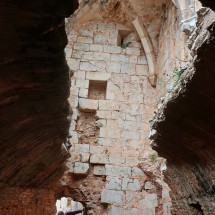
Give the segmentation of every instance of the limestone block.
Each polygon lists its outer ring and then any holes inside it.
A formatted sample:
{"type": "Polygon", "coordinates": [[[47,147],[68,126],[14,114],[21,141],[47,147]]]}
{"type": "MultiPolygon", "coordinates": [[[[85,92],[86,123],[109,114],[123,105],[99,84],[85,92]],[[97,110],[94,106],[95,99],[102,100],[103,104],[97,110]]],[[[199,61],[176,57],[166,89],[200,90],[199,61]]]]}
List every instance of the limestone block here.
{"type": "Polygon", "coordinates": [[[117,101],[103,100],[99,100],[99,110],[107,110],[111,111],[112,110],[117,110],[115,111],[119,110],[119,103],[117,101]]]}
{"type": "Polygon", "coordinates": [[[129,191],[139,191],[141,188],[140,181],[136,179],[123,178],[122,185],[122,190],[129,191]]]}
{"type": "Polygon", "coordinates": [[[93,174],[96,175],[100,175],[98,176],[105,175],[106,174],[106,170],[104,165],[95,165],[93,170],[93,174]]]}
{"type": "Polygon", "coordinates": [[[115,95],[114,92],[110,91],[107,91],[106,95],[106,99],[110,100],[114,100],[115,99],[115,95]]]}
{"type": "Polygon", "coordinates": [[[87,173],[89,169],[89,164],[87,163],[75,162],[74,169],[74,173],[79,174],[87,174],[87,173]]]}
{"type": "Polygon", "coordinates": [[[90,48],[89,44],[79,43],[75,43],[74,46],[74,50],[83,51],[89,51],[90,48]]]}
{"type": "Polygon", "coordinates": [[[114,129],[118,127],[117,124],[118,124],[117,120],[107,119],[107,127],[112,128],[114,129]]]}
{"type": "Polygon", "coordinates": [[[74,110],[73,111],[72,116],[72,120],[75,120],[76,121],[78,117],[78,110],[76,109],[74,110]]]}
{"type": "Polygon", "coordinates": [[[101,119],[106,119],[111,118],[111,111],[100,111],[100,110],[96,112],[96,118],[101,119]]]}
{"type": "Polygon", "coordinates": [[[105,128],[104,127],[100,128],[100,130],[99,137],[103,138],[107,137],[105,138],[119,139],[121,134],[120,135],[120,130],[118,129],[114,129],[105,127],[105,128]]]}
{"type": "Polygon", "coordinates": [[[137,64],[138,60],[138,56],[130,56],[129,61],[129,63],[137,64]]]}
{"type": "Polygon", "coordinates": [[[122,138],[127,139],[139,139],[140,137],[139,133],[135,131],[123,131],[121,134],[122,138]]]}
{"type": "Polygon", "coordinates": [[[103,46],[102,45],[92,44],[90,46],[90,51],[95,52],[102,52],[103,50],[103,46]]]}
{"type": "Polygon", "coordinates": [[[146,56],[139,56],[138,59],[137,63],[140,64],[146,65],[147,63],[147,61],[146,56]]]}
{"type": "Polygon", "coordinates": [[[129,72],[129,64],[125,63],[122,63],[121,66],[121,73],[124,74],[128,74],[129,72]]]}
{"type": "Polygon", "coordinates": [[[79,91],[79,97],[82,98],[88,98],[88,89],[84,89],[82,87],[79,91]]]}
{"type": "Polygon", "coordinates": [[[109,35],[99,34],[97,34],[94,38],[94,43],[99,44],[104,44],[102,45],[109,44],[108,40],[109,42],[109,35]]]}
{"type": "Polygon", "coordinates": [[[68,47],[67,46],[64,50],[65,55],[68,60],[71,56],[72,54],[72,49],[68,47]]]}
{"type": "Polygon", "coordinates": [[[92,44],[93,42],[93,38],[81,36],[79,36],[77,40],[77,42],[81,43],[92,44]]]}
{"type": "Polygon", "coordinates": [[[85,71],[75,71],[74,74],[74,78],[79,79],[85,79],[86,76],[85,71]]]}
{"type": "Polygon", "coordinates": [[[76,51],[74,50],[72,54],[72,57],[78,59],[89,60],[93,60],[94,59],[93,52],[81,51],[76,51]]]}
{"type": "Polygon", "coordinates": [[[105,188],[109,190],[122,190],[122,179],[118,177],[107,177],[106,187],[105,188]]]}
{"type": "Polygon", "coordinates": [[[127,47],[126,50],[126,54],[129,55],[140,55],[140,49],[138,48],[131,47],[127,47]]]}
{"type": "Polygon", "coordinates": [[[108,163],[108,156],[106,155],[97,154],[93,154],[90,158],[90,163],[97,164],[104,164],[108,163]]]}
{"type": "MultiPolygon", "coordinates": [[[[142,215],[142,213],[140,209],[136,208],[132,208],[127,210],[127,215],[142,215]]],[[[143,214],[145,215],[145,213],[143,214]]],[[[152,213],[151,215],[153,215],[152,213]]]]}
{"type": "Polygon", "coordinates": [[[77,40],[77,35],[73,34],[71,34],[67,36],[68,40],[68,42],[76,42],[77,40]]]}
{"type": "Polygon", "coordinates": [[[97,25],[99,33],[100,32],[102,32],[108,29],[115,29],[116,28],[115,24],[111,23],[98,23],[97,25]]]}
{"type": "Polygon", "coordinates": [[[131,176],[131,168],[129,167],[113,166],[114,165],[105,165],[106,169],[106,175],[113,176],[131,176]]]}
{"type": "Polygon", "coordinates": [[[65,165],[68,169],[67,170],[68,172],[73,173],[74,171],[73,164],[74,163],[70,161],[66,161],[65,165]]]}
{"type": "Polygon", "coordinates": [[[111,73],[120,73],[121,69],[121,64],[118,62],[107,62],[106,66],[106,70],[111,73]]]}
{"type": "Polygon", "coordinates": [[[88,112],[93,112],[97,110],[98,108],[98,101],[96,100],[94,100],[81,98],[79,100],[79,108],[81,111],[88,112]]]}
{"type": "Polygon", "coordinates": [[[107,123],[105,119],[101,119],[96,121],[96,126],[99,128],[108,126],[107,125],[107,123]]]}
{"type": "Polygon", "coordinates": [[[132,171],[132,176],[145,176],[144,172],[139,168],[135,167],[132,167],[131,173],[132,171]]]}
{"type": "Polygon", "coordinates": [[[147,76],[148,74],[148,70],[149,72],[148,67],[147,65],[136,65],[136,74],[142,76],[147,76]]]}
{"type": "Polygon", "coordinates": [[[75,144],[75,152],[80,153],[89,153],[90,152],[90,148],[89,144],[75,144]]]}
{"type": "Polygon", "coordinates": [[[94,52],[94,58],[97,60],[104,60],[105,61],[110,60],[110,54],[108,53],[98,52],[94,52]]]}
{"type": "Polygon", "coordinates": [[[68,58],[67,61],[67,63],[70,69],[73,70],[78,70],[79,69],[80,61],[81,60],[77,60],[72,58],[68,58]]]}
{"type": "Polygon", "coordinates": [[[111,74],[110,73],[100,72],[86,72],[86,79],[89,80],[105,81],[109,80],[111,78],[111,74]]]}
{"type": "Polygon", "coordinates": [[[93,31],[86,30],[84,29],[80,29],[79,32],[81,36],[88,37],[92,37],[93,35],[93,31]]]}
{"type": "Polygon", "coordinates": [[[107,215],[125,215],[125,211],[121,208],[116,207],[112,206],[111,207],[108,211],[107,215]]]}
{"type": "Polygon", "coordinates": [[[103,138],[98,138],[98,144],[102,146],[111,146],[112,144],[112,140],[111,139],[103,138]]]}
{"type": "Polygon", "coordinates": [[[104,48],[104,52],[113,53],[121,53],[121,47],[117,46],[104,45],[103,48],[104,48]]]}
{"type": "Polygon", "coordinates": [[[90,146],[90,153],[93,154],[104,154],[106,150],[106,147],[102,146],[90,146]]]}
{"type": "Polygon", "coordinates": [[[112,54],[111,55],[111,61],[121,62],[128,63],[129,61],[129,57],[126,55],[112,54]]]}
{"type": "Polygon", "coordinates": [[[75,84],[77,87],[82,88],[88,89],[89,87],[89,80],[77,79],[76,78],[75,84]]]}
{"type": "Polygon", "coordinates": [[[97,66],[89,62],[83,61],[81,61],[80,64],[80,70],[89,71],[97,71],[97,66]]]}
{"type": "Polygon", "coordinates": [[[145,186],[145,190],[149,190],[154,189],[154,185],[149,181],[146,182],[144,188],[145,186]]]}
{"type": "Polygon", "coordinates": [[[117,191],[104,189],[101,194],[101,202],[103,203],[118,204],[122,204],[123,202],[123,192],[121,191],[117,191]]]}
{"type": "Polygon", "coordinates": [[[73,131],[70,132],[72,133],[68,134],[71,136],[70,140],[72,143],[73,144],[78,144],[79,138],[79,136],[77,132],[73,131]]]}
{"type": "Polygon", "coordinates": [[[85,163],[88,162],[89,162],[90,154],[88,153],[82,153],[80,154],[81,160],[80,158],[81,162],[85,163]]]}
{"type": "Polygon", "coordinates": [[[124,157],[117,157],[109,156],[109,160],[108,158],[109,162],[108,161],[109,164],[118,165],[125,164],[126,160],[124,157]]]}
{"type": "Polygon", "coordinates": [[[120,88],[119,87],[119,86],[110,81],[108,81],[107,84],[107,91],[113,91],[111,92],[117,91],[118,92],[120,88]]]}
{"type": "MultiPolygon", "coordinates": [[[[134,167],[138,165],[139,163],[139,159],[137,157],[134,157],[130,158],[126,158],[126,165],[134,167]]],[[[138,146],[137,148],[139,148],[138,146]]]]}

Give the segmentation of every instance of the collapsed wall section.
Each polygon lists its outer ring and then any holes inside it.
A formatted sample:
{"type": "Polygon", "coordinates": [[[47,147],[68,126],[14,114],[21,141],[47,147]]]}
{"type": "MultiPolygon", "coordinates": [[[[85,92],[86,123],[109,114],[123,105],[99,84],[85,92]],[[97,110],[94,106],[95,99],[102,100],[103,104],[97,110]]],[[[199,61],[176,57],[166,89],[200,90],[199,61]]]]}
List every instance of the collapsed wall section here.
{"type": "Polygon", "coordinates": [[[154,176],[161,161],[151,149],[148,142],[149,126],[149,119],[153,112],[153,107],[156,101],[157,90],[151,86],[147,79],[148,69],[147,60],[139,39],[135,32],[125,32],[122,25],[108,23],[91,23],[81,28],[77,31],[70,31],[68,37],[69,43],[66,50],[67,61],[73,74],[72,80],[71,95],[69,101],[74,114],[70,129],[70,157],[67,162],[68,170],[61,182],[66,192],[70,194],[74,200],[81,202],[86,206],[88,214],[138,214],[142,213],[153,214],[170,214],[170,201],[168,195],[168,189],[161,180],[161,175],[154,176]]]}

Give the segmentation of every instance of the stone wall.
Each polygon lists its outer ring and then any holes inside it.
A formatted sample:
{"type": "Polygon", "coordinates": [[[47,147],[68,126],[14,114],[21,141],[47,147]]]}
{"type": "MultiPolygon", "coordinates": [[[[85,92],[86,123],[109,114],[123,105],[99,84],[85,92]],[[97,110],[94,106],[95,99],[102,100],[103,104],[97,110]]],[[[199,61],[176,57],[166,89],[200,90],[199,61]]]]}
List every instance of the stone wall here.
{"type": "Polygon", "coordinates": [[[190,59],[190,52],[187,46],[187,41],[188,37],[185,32],[182,32],[180,28],[180,10],[176,8],[172,2],[169,2],[166,9],[165,16],[162,23],[159,39],[159,49],[157,61],[158,81],[157,85],[159,89],[158,88],[159,93],[159,97],[164,96],[166,92],[170,92],[174,87],[177,82],[179,77],[178,73],[180,72],[181,68],[184,68],[190,59]]]}
{"type": "Polygon", "coordinates": [[[162,187],[163,183],[156,179],[161,179],[161,175],[153,177],[161,161],[151,149],[149,146],[148,136],[149,132],[149,120],[152,115],[156,99],[157,90],[150,85],[147,78],[148,68],[145,54],[138,39],[134,39],[126,46],[122,44],[121,38],[124,37],[124,42],[130,38],[136,38],[135,32],[126,36],[121,34],[123,26],[115,24],[97,23],[91,23],[81,28],[77,31],[70,31],[68,37],[69,43],[66,49],[67,62],[70,67],[71,71],[74,75],[71,80],[71,95],[69,100],[73,111],[73,117],[70,129],[71,158],[67,161],[68,170],[61,182],[74,200],[82,202],[88,208],[88,214],[107,214],[111,215],[122,214],[139,214],[144,213],[152,215],[161,213],[168,214],[170,205],[168,195],[168,189],[166,188],[162,195],[162,187]]]}

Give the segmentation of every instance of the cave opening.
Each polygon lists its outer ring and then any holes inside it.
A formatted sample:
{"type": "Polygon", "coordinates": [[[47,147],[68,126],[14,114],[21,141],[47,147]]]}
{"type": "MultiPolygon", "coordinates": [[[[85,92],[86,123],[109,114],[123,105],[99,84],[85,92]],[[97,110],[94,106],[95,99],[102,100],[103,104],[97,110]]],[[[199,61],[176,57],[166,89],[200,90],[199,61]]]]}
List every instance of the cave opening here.
{"type": "Polygon", "coordinates": [[[204,213],[202,209],[200,204],[199,203],[200,202],[194,203],[190,204],[191,207],[201,213],[197,213],[200,214],[204,215],[204,213]]]}

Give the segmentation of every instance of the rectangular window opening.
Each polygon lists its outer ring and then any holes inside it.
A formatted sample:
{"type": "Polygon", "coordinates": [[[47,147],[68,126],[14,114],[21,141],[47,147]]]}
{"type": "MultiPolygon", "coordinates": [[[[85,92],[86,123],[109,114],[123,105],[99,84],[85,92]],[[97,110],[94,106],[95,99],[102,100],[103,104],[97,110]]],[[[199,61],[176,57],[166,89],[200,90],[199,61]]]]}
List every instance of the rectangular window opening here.
{"type": "Polygon", "coordinates": [[[105,100],[106,98],[107,82],[108,81],[97,81],[91,80],[90,79],[89,84],[88,99],[99,100],[105,100]]]}

